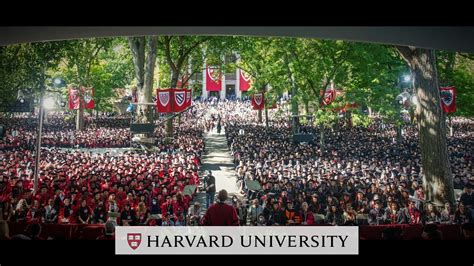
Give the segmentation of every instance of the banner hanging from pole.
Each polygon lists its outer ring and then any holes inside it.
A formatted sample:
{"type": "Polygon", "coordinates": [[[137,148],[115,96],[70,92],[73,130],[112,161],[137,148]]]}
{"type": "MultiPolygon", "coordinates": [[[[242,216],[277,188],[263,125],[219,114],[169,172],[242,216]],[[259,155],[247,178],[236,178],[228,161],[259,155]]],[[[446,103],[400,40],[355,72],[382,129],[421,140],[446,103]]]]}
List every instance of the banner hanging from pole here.
{"type": "Polygon", "coordinates": [[[169,113],[173,112],[174,113],[181,112],[185,110],[192,105],[192,89],[178,89],[157,89],[157,108],[158,112],[163,113],[169,113]]]}
{"type": "Polygon", "coordinates": [[[93,109],[95,108],[94,93],[94,88],[88,88],[82,87],[82,92],[84,103],[84,108],[87,109],[93,109]]]}
{"type": "Polygon", "coordinates": [[[265,103],[264,97],[264,93],[256,93],[252,95],[252,105],[254,110],[260,110],[264,109],[265,103]]]}
{"type": "Polygon", "coordinates": [[[210,66],[206,66],[206,90],[209,91],[221,91],[222,87],[222,75],[220,70],[219,67],[210,66]]]}
{"type": "Polygon", "coordinates": [[[80,108],[80,99],[79,90],[71,87],[70,89],[69,87],[69,94],[68,98],[69,102],[69,109],[72,110],[76,110],[80,108]]]}
{"type": "Polygon", "coordinates": [[[251,86],[251,79],[250,75],[249,75],[245,72],[243,70],[239,69],[240,77],[240,91],[248,91],[248,90],[251,86]]]}
{"type": "Polygon", "coordinates": [[[443,111],[446,113],[451,113],[456,112],[456,91],[455,87],[441,87],[440,90],[441,103],[443,111]]]}

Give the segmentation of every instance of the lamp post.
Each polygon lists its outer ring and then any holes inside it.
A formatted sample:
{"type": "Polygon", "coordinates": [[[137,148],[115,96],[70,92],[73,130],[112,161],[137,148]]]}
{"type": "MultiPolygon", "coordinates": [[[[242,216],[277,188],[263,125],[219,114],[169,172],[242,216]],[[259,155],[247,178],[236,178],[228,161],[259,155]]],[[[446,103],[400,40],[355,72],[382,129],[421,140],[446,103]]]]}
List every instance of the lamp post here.
{"type": "MultiPolygon", "coordinates": [[[[54,106],[54,101],[52,98],[48,98],[44,99],[45,89],[44,74],[41,81],[41,87],[39,101],[39,127],[37,133],[37,137],[35,155],[34,181],[33,194],[37,194],[36,193],[38,189],[39,169],[41,152],[41,145],[43,125],[45,112],[45,108],[48,109],[52,109],[54,106]]],[[[58,86],[62,83],[57,82],[58,78],[53,80],[54,86],[58,86]]]]}
{"type": "Polygon", "coordinates": [[[39,128],[37,133],[37,137],[35,155],[35,162],[34,177],[34,181],[33,194],[36,194],[38,188],[39,168],[41,152],[41,142],[43,123],[44,115],[43,98],[45,90],[44,83],[44,76],[43,79],[41,83],[41,87],[39,103],[39,128]]]}

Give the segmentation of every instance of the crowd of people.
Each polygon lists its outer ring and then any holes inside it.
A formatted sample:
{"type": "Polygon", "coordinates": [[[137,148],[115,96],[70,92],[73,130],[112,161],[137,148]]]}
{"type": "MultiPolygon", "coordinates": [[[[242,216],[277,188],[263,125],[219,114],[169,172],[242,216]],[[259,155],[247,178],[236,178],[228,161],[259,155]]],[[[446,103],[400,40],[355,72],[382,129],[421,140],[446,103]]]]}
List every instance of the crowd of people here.
{"type": "MultiPolygon", "coordinates": [[[[472,188],[474,122],[468,119],[454,118],[454,136],[448,138],[448,147],[456,189],[465,189],[456,205],[447,202],[441,207],[425,200],[417,131],[414,126],[405,125],[402,144],[396,141],[396,129],[377,118],[368,128],[351,125],[342,121],[333,128],[326,128],[322,142],[319,126],[302,125],[298,131],[314,135],[314,141],[307,143],[295,143],[292,138],[291,122],[288,117],[276,117],[280,110],[268,110],[272,123],[268,127],[258,122],[258,112],[251,110],[250,101],[213,101],[195,102],[194,108],[175,119],[173,140],[168,139],[163,125],[154,132],[156,151],[138,151],[127,149],[116,152],[91,152],[88,148],[130,147],[131,135],[128,128],[130,121],[127,117],[109,117],[89,118],[84,131],[74,131],[74,122],[61,115],[48,117],[43,134],[43,148],[39,170],[39,192],[32,195],[36,125],[30,117],[0,119],[7,129],[6,136],[0,141],[0,185],[1,219],[13,222],[33,222],[63,224],[80,224],[147,225],[197,225],[203,223],[203,210],[198,202],[193,202],[194,193],[185,190],[186,185],[197,186],[202,182],[199,173],[201,157],[205,149],[203,134],[215,127],[222,126],[235,163],[238,183],[247,202],[233,201],[240,225],[310,225],[321,223],[334,225],[355,224],[463,224],[473,222],[474,195],[472,188]],[[250,182],[258,183],[260,188],[251,187],[250,182]],[[80,150],[65,148],[85,148],[80,150]]],[[[211,205],[215,198],[210,196],[207,205],[211,205]]]]}
{"type": "MultiPolygon", "coordinates": [[[[47,128],[43,137],[43,145],[39,170],[39,191],[33,195],[34,150],[22,139],[14,146],[0,148],[0,196],[1,220],[13,222],[31,222],[61,224],[104,224],[109,221],[115,225],[184,225],[189,222],[192,215],[188,217],[187,212],[198,206],[191,204],[200,181],[199,172],[204,146],[202,124],[197,121],[200,114],[198,110],[192,113],[183,114],[179,124],[175,122],[174,135],[170,141],[165,138],[165,129],[159,128],[155,131],[156,147],[153,151],[127,149],[94,151],[86,149],[63,149],[64,145],[58,139],[69,130],[54,131],[58,128],[47,128]]],[[[91,126],[84,131],[73,133],[86,142],[105,143],[104,147],[115,147],[106,141],[123,142],[122,135],[129,139],[129,130],[122,127],[122,119],[109,118],[108,122],[104,118],[98,121],[92,121],[91,126]],[[99,124],[106,127],[95,128],[99,124]]],[[[9,120],[7,124],[7,137],[17,138],[27,131],[33,132],[33,125],[24,127],[9,120]]]]}
{"type": "Polygon", "coordinates": [[[290,120],[274,121],[270,127],[255,123],[255,116],[250,116],[247,121],[244,116],[239,120],[226,120],[225,127],[228,143],[234,158],[239,186],[252,203],[248,210],[250,224],[285,225],[323,223],[335,225],[352,224],[411,224],[432,223],[463,224],[473,222],[474,192],[473,194],[472,156],[474,132],[474,121],[461,118],[455,120],[455,136],[448,138],[449,151],[456,189],[465,189],[460,200],[455,206],[448,202],[442,207],[426,201],[422,183],[422,169],[416,127],[409,125],[405,125],[403,143],[396,143],[396,129],[377,119],[368,128],[351,126],[341,121],[337,128],[325,129],[324,145],[320,143],[320,132],[318,126],[301,126],[300,132],[313,134],[315,138],[312,143],[295,143],[291,137],[290,120]],[[247,186],[248,180],[258,182],[262,189],[252,189],[247,186]]]}
{"type": "MultiPolygon", "coordinates": [[[[114,117],[107,117],[101,116],[97,118],[86,117],[84,130],[78,131],[75,130],[75,121],[71,117],[64,115],[51,115],[44,121],[42,136],[42,147],[49,147],[80,148],[109,148],[130,147],[131,136],[129,128],[130,126],[130,119],[122,116],[114,117]]],[[[32,116],[19,116],[21,117],[3,118],[0,119],[0,124],[6,128],[5,137],[0,140],[0,149],[26,148],[31,150],[35,148],[37,135],[38,119],[32,116]]]]}

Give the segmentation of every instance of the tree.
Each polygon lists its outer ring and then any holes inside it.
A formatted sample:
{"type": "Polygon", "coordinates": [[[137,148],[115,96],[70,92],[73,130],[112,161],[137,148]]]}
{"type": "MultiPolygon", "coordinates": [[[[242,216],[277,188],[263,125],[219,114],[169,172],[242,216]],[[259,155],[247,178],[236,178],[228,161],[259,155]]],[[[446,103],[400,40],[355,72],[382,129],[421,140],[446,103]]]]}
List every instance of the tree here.
{"type": "Polygon", "coordinates": [[[450,52],[437,52],[437,64],[439,75],[440,87],[452,86],[456,87],[457,92],[457,96],[456,100],[457,104],[457,112],[453,115],[470,117],[474,116],[474,76],[471,74],[474,73],[474,56],[469,54],[450,52]]]}
{"type": "MultiPolygon", "coordinates": [[[[178,84],[178,80],[181,78],[182,84],[186,84],[192,75],[202,69],[202,62],[203,58],[202,54],[201,45],[211,39],[211,37],[193,36],[161,36],[158,40],[160,51],[171,72],[170,88],[176,88],[178,84]],[[191,69],[191,73],[187,73],[189,69],[191,69]]],[[[173,118],[172,116],[168,118],[166,125],[166,133],[169,138],[173,135],[173,118]]]]}
{"type": "MultiPolygon", "coordinates": [[[[98,71],[96,67],[99,63],[99,53],[111,47],[112,39],[102,39],[96,38],[94,39],[86,39],[80,40],[64,41],[65,47],[65,55],[63,59],[63,65],[62,69],[64,77],[71,88],[75,86],[80,87],[94,87],[94,77],[92,74],[98,71]]],[[[82,101],[80,101],[80,105],[76,117],[76,130],[83,130],[84,126],[84,109],[82,101]]],[[[81,90],[78,91],[82,94],[81,90]]],[[[99,96],[101,93],[99,90],[99,96]]]]}
{"type": "Polygon", "coordinates": [[[286,47],[284,57],[287,64],[289,80],[291,81],[293,90],[292,97],[294,97],[293,106],[293,114],[297,113],[298,107],[294,101],[303,102],[308,110],[311,103],[316,111],[315,116],[315,121],[319,125],[320,133],[320,151],[324,152],[324,134],[325,128],[332,126],[338,117],[333,110],[327,108],[323,103],[325,93],[329,86],[342,82],[347,77],[348,71],[347,61],[352,52],[352,48],[350,44],[342,41],[331,41],[308,39],[296,39],[288,43],[290,45],[286,47]]]}
{"type": "Polygon", "coordinates": [[[426,198],[436,204],[441,205],[446,201],[454,202],[454,196],[452,174],[448,154],[446,140],[446,119],[441,107],[435,52],[431,49],[427,49],[411,47],[398,46],[397,49],[400,54],[406,61],[412,70],[415,76],[414,81],[417,100],[415,114],[417,119],[420,138],[420,144],[423,172],[423,184],[426,194],[426,198]]]}
{"type": "Polygon", "coordinates": [[[15,100],[19,89],[28,88],[32,88],[35,95],[40,94],[40,89],[45,87],[45,82],[49,79],[48,70],[57,68],[61,58],[64,54],[64,50],[65,46],[64,42],[42,42],[40,43],[34,43],[20,44],[0,47],[0,79],[2,82],[0,85],[0,100],[3,104],[7,104],[15,100]]]}
{"type": "Polygon", "coordinates": [[[152,91],[153,87],[154,71],[157,53],[157,36],[150,36],[146,37],[142,36],[143,37],[129,37],[128,40],[132,52],[137,84],[138,104],[136,121],[140,123],[153,123],[152,112],[154,106],[146,105],[146,103],[152,103],[152,91]]]}
{"type": "MultiPolygon", "coordinates": [[[[262,92],[266,93],[265,98],[276,98],[276,95],[280,95],[285,90],[288,83],[286,78],[283,59],[278,52],[280,48],[279,47],[278,38],[266,38],[242,37],[237,40],[234,48],[238,53],[239,60],[236,61],[234,66],[241,69],[251,76],[252,80],[252,87],[250,90],[251,93],[262,92]],[[267,89],[271,87],[271,91],[267,89]]],[[[261,123],[263,122],[262,110],[258,110],[258,122],[261,123]]]]}

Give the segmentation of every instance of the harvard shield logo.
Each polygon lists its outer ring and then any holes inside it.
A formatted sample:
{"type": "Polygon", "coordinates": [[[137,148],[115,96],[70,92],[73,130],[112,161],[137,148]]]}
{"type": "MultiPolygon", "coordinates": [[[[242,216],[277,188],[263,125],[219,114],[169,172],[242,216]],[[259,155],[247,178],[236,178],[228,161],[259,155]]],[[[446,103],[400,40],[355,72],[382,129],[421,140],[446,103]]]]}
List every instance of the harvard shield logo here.
{"type": "Polygon", "coordinates": [[[250,75],[243,71],[241,71],[241,75],[243,79],[247,82],[249,82],[251,77],[250,75]]]}
{"type": "Polygon", "coordinates": [[[217,68],[213,67],[208,67],[207,73],[208,71],[208,75],[214,82],[218,82],[220,74],[217,68]]]}
{"type": "Polygon", "coordinates": [[[159,92],[159,96],[160,104],[163,106],[167,106],[169,102],[169,92],[159,92]]]}
{"type": "Polygon", "coordinates": [[[261,93],[257,94],[255,94],[254,97],[255,103],[259,106],[261,105],[262,101],[263,98],[261,93]]]}
{"type": "Polygon", "coordinates": [[[175,101],[178,106],[182,106],[184,104],[185,100],[185,93],[184,91],[182,92],[175,92],[175,101]]]}
{"type": "Polygon", "coordinates": [[[127,241],[130,247],[134,250],[138,248],[141,242],[141,239],[142,237],[140,233],[128,233],[127,236],[127,241]]]}
{"type": "Polygon", "coordinates": [[[453,91],[451,90],[443,90],[439,92],[441,93],[440,94],[441,98],[443,101],[445,105],[450,106],[452,104],[453,100],[453,91]]]}
{"type": "Polygon", "coordinates": [[[87,104],[89,104],[91,102],[92,98],[87,92],[84,96],[84,99],[87,104]]]}

